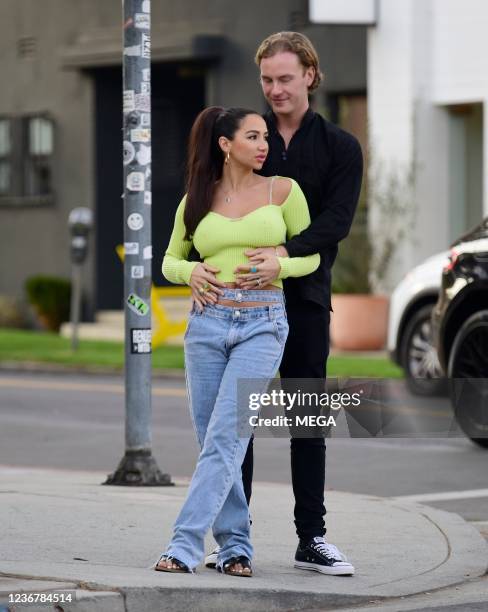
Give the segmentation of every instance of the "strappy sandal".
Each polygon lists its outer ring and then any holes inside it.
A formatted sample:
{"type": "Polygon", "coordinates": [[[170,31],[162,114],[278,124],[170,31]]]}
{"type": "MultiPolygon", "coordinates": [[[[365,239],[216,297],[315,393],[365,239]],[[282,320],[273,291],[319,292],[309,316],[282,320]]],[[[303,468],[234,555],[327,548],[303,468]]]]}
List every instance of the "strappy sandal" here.
{"type": "Polygon", "coordinates": [[[163,555],[157,562],[154,568],[156,572],[157,571],[173,573],[192,573],[188,566],[182,562],[175,558],[169,555],[163,555]],[[172,564],[176,564],[178,568],[168,567],[163,567],[159,565],[161,561],[171,562],[172,564]]]}
{"type": "Polygon", "coordinates": [[[222,565],[218,565],[218,571],[225,574],[234,576],[243,577],[252,577],[253,573],[250,559],[244,556],[238,556],[236,557],[232,557],[226,561],[222,565]],[[233,569],[233,567],[238,564],[239,564],[244,568],[240,571],[233,569]],[[249,570],[247,572],[244,570],[249,570]]]}

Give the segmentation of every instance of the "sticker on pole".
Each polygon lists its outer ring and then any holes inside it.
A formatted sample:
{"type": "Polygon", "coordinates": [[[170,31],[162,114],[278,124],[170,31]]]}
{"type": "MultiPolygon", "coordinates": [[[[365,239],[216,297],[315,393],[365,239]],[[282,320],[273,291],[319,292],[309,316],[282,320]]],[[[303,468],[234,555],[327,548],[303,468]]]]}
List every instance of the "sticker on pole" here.
{"type": "Polygon", "coordinates": [[[150,92],[151,86],[149,82],[141,82],[141,94],[149,94],[150,92]]]}
{"type": "Polygon", "coordinates": [[[146,68],[142,69],[142,80],[146,82],[150,80],[150,68],[146,68]]]}
{"type": "Polygon", "coordinates": [[[141,172],[130,172],[127,177],[127,187],[130,191],[134,191],[138,192],[140,191],[144,191],[144,187],[145,183],[144,174],[141,172]]]}
{"type": "Polygon", "coordinates": [[[135,15],[135,19],[134,24],[136,28],[143,29],[150,29],[150,15],[146,13],[136,13],[135,15]]]}
{"type": "Polygon", "coordinates": [[[140,279],[144,277],[144,266],[140,265],[133,265],[135,266],[131,266],[131,278],[136,279],[140,279]]]}
{"type": "Polygon", "coordinates": [[[125,90],[123,93],[123,111],[124,113],[128,113],[133,111],[136,110],[135,105],[135,91],[133,90],[125,90]]]}
{"type": "Polygon", "coordinates": [[[135,294],[131,293],[127,299],[127,304],[130,310],[131,310],[140,316],[145,316],[149,311],[149,305],[141,298],[135,294]]]}
{"type": "Polygon", "coordinates": [[[143,31],[142,36],[142,50],[141,57],[145,59],[150,59],[151,57],[151,39],[150,35],[146,34],[143,31]]]}
{"type": "Polygon", "coordinates": [[[151,328],[130,328],[131,342],[131,354],[146,354],[151,353],[151,328]]]}
{"type": "Polygon", "coordinates": [[[150,12],[150,0],[143,0],[142,5],[142,10],[143,12],[148,13],[150,12]]]}
{"type": "Polygon", "coordinates": [[[132,213],[128,216],[127,220],[127,224],[130,229],[134,231],[137,231],[141,229],[144,225],[144,221],[143,216],[139,213],[132,213]]]}
{"type": "Polygon", "coordinates": [[[134,145],[130,142],[128,141],[124,141],[123,144],[123,164],[126,165],[130,164],[134,159],[136,154],[134,145]]]}
{"type": "Polygon", "coordinates": [[[141,45],[136,45],[132,46],[126,47],[124,49],[124,55],[129,56],[136,57],[141,55],[141,45]]]}
{"type": "Polygon", "coordinates": [[[139,164],[144,166],[145,165],[149,164],[151,161],[151,148],[148,146],[143,145],[145,144],[140,144],[139,150],[137,153],[137,160],[139,164]]]}
{"type": "Polygon", "coordinates": [[[145,260],[152,259],[152,245],[151,245],[143,248],[143,259],[145,260]]]}
{"type": "Polygon", "coordinates": [[[152,204],[152,192],[150,191],[145,191],[144,194],[144,204],[151,206],[152,204]]]}
{"type": "Polygon", "coordinates": [[[125,242],[124,245],[124,254],[127,255],[138,255],[139,253],[139,243],[137,242],[125,242]]]}
{"type": "Polygon", "coordinates": [[[140,116],[140,126],[144,128],[149,128],[151,125],[151,118],[150,114],[146,113],[141,113],[140,116]]]}
{"type": "Polygon", "coordinates": [[[131,142],[149,142],[151,139],[151,130],[146,128],[142,129],[131,129],[130,134],[131,142]]]}
{"type": "Polygon", "coordinates": [[[151,102],[150,97],[148,93],[139,93],[135,95],[135,110],[142,112],[145,112],[149,113],[151,109],[151,102]]]}

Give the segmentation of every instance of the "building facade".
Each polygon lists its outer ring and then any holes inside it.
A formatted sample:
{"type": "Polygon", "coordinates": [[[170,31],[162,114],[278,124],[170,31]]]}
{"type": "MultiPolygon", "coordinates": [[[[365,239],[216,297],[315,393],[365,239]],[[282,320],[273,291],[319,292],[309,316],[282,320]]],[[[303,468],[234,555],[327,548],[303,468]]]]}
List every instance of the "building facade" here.
{"type": "MultiPolygon", "coordinates": [[[[368,118],[370,153],[377,163],[371,183],[371,190],[387,188],[392,176],[398,176],[397,186],[404,187],[404,201],[410,200],[410,208],[399,221],[408,225],[407,237],[398,249],[390,277],[390,287],[406,271],[429,255],[445,250],[455,238],[481,221],[488,213],[488,129],[486,115],[488,96],[488,41],[485,27],[488,22],[488,4],[482,0],[382,0],[377,3],[376,24],[368,28],[368,118]]],[[[382,231],[382,214],[373,215],[373,231],[376,235],[382,231]]]]}
{"type": "MultiPolygon", "coordinates": [[[[122,188],[122,16],[120,0],[4,0],[0,5],[0,68],[4,85],[0,91],[0,294],[23,298],[25,278],[38,273],[70,277],[69,240],[67,221],[71,208],[86,205],[94,211],[95,225],[84,275],[86,313],[89,319],[96,310],[121,308],[123,273],[114,248],[123,241],[122,188]]],[[[344,122],[364,131],[366,83],[366,28],[313,25],[308,22],[308,4],[302,0],[249,0],[245,3],[235,0],[152,0],[152,92],[153,280],[158,286],[165,283],[159,267],[171,232],[174,212],[183,192],[184,159],[189,130],[194,117],[206,104],[237,105],[265,110],[253,58],[258,42],[274,31],[297,29],[309,35],[318,48],[327,81],[314,98],[315,107],[337,121],[345,107],[350,110],[344,122]]]]}

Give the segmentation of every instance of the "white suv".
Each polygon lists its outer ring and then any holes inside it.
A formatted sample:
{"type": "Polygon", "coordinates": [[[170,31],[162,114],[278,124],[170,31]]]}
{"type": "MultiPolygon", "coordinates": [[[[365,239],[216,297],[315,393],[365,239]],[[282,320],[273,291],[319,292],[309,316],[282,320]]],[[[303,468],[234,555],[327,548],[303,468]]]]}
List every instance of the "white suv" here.
{"type": "Polygon", "coordinates": [[[431,321],[431,311],[437,300],[441,282],[442,269],[448,262],[449,250],[432,256],[409,272],[393,291],[390,302],[387,345],[390,358],[404,369],[407,386],[413,394],[429,396],[446,393],[446,384],[433,343],[431,321]]]}

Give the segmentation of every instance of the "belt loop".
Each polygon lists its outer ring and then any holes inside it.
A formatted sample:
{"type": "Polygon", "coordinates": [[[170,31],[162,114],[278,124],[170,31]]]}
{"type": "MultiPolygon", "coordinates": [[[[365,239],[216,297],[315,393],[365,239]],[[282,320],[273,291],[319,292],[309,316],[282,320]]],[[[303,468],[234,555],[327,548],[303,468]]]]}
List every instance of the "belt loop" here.
{"type": "Polygon", "coordinates": [[[275,317],[275,313],[273,309],[272,305],[268,305],[267,307],[268,311],[268,314],[270,321],[274,321],[275,317]]]}

